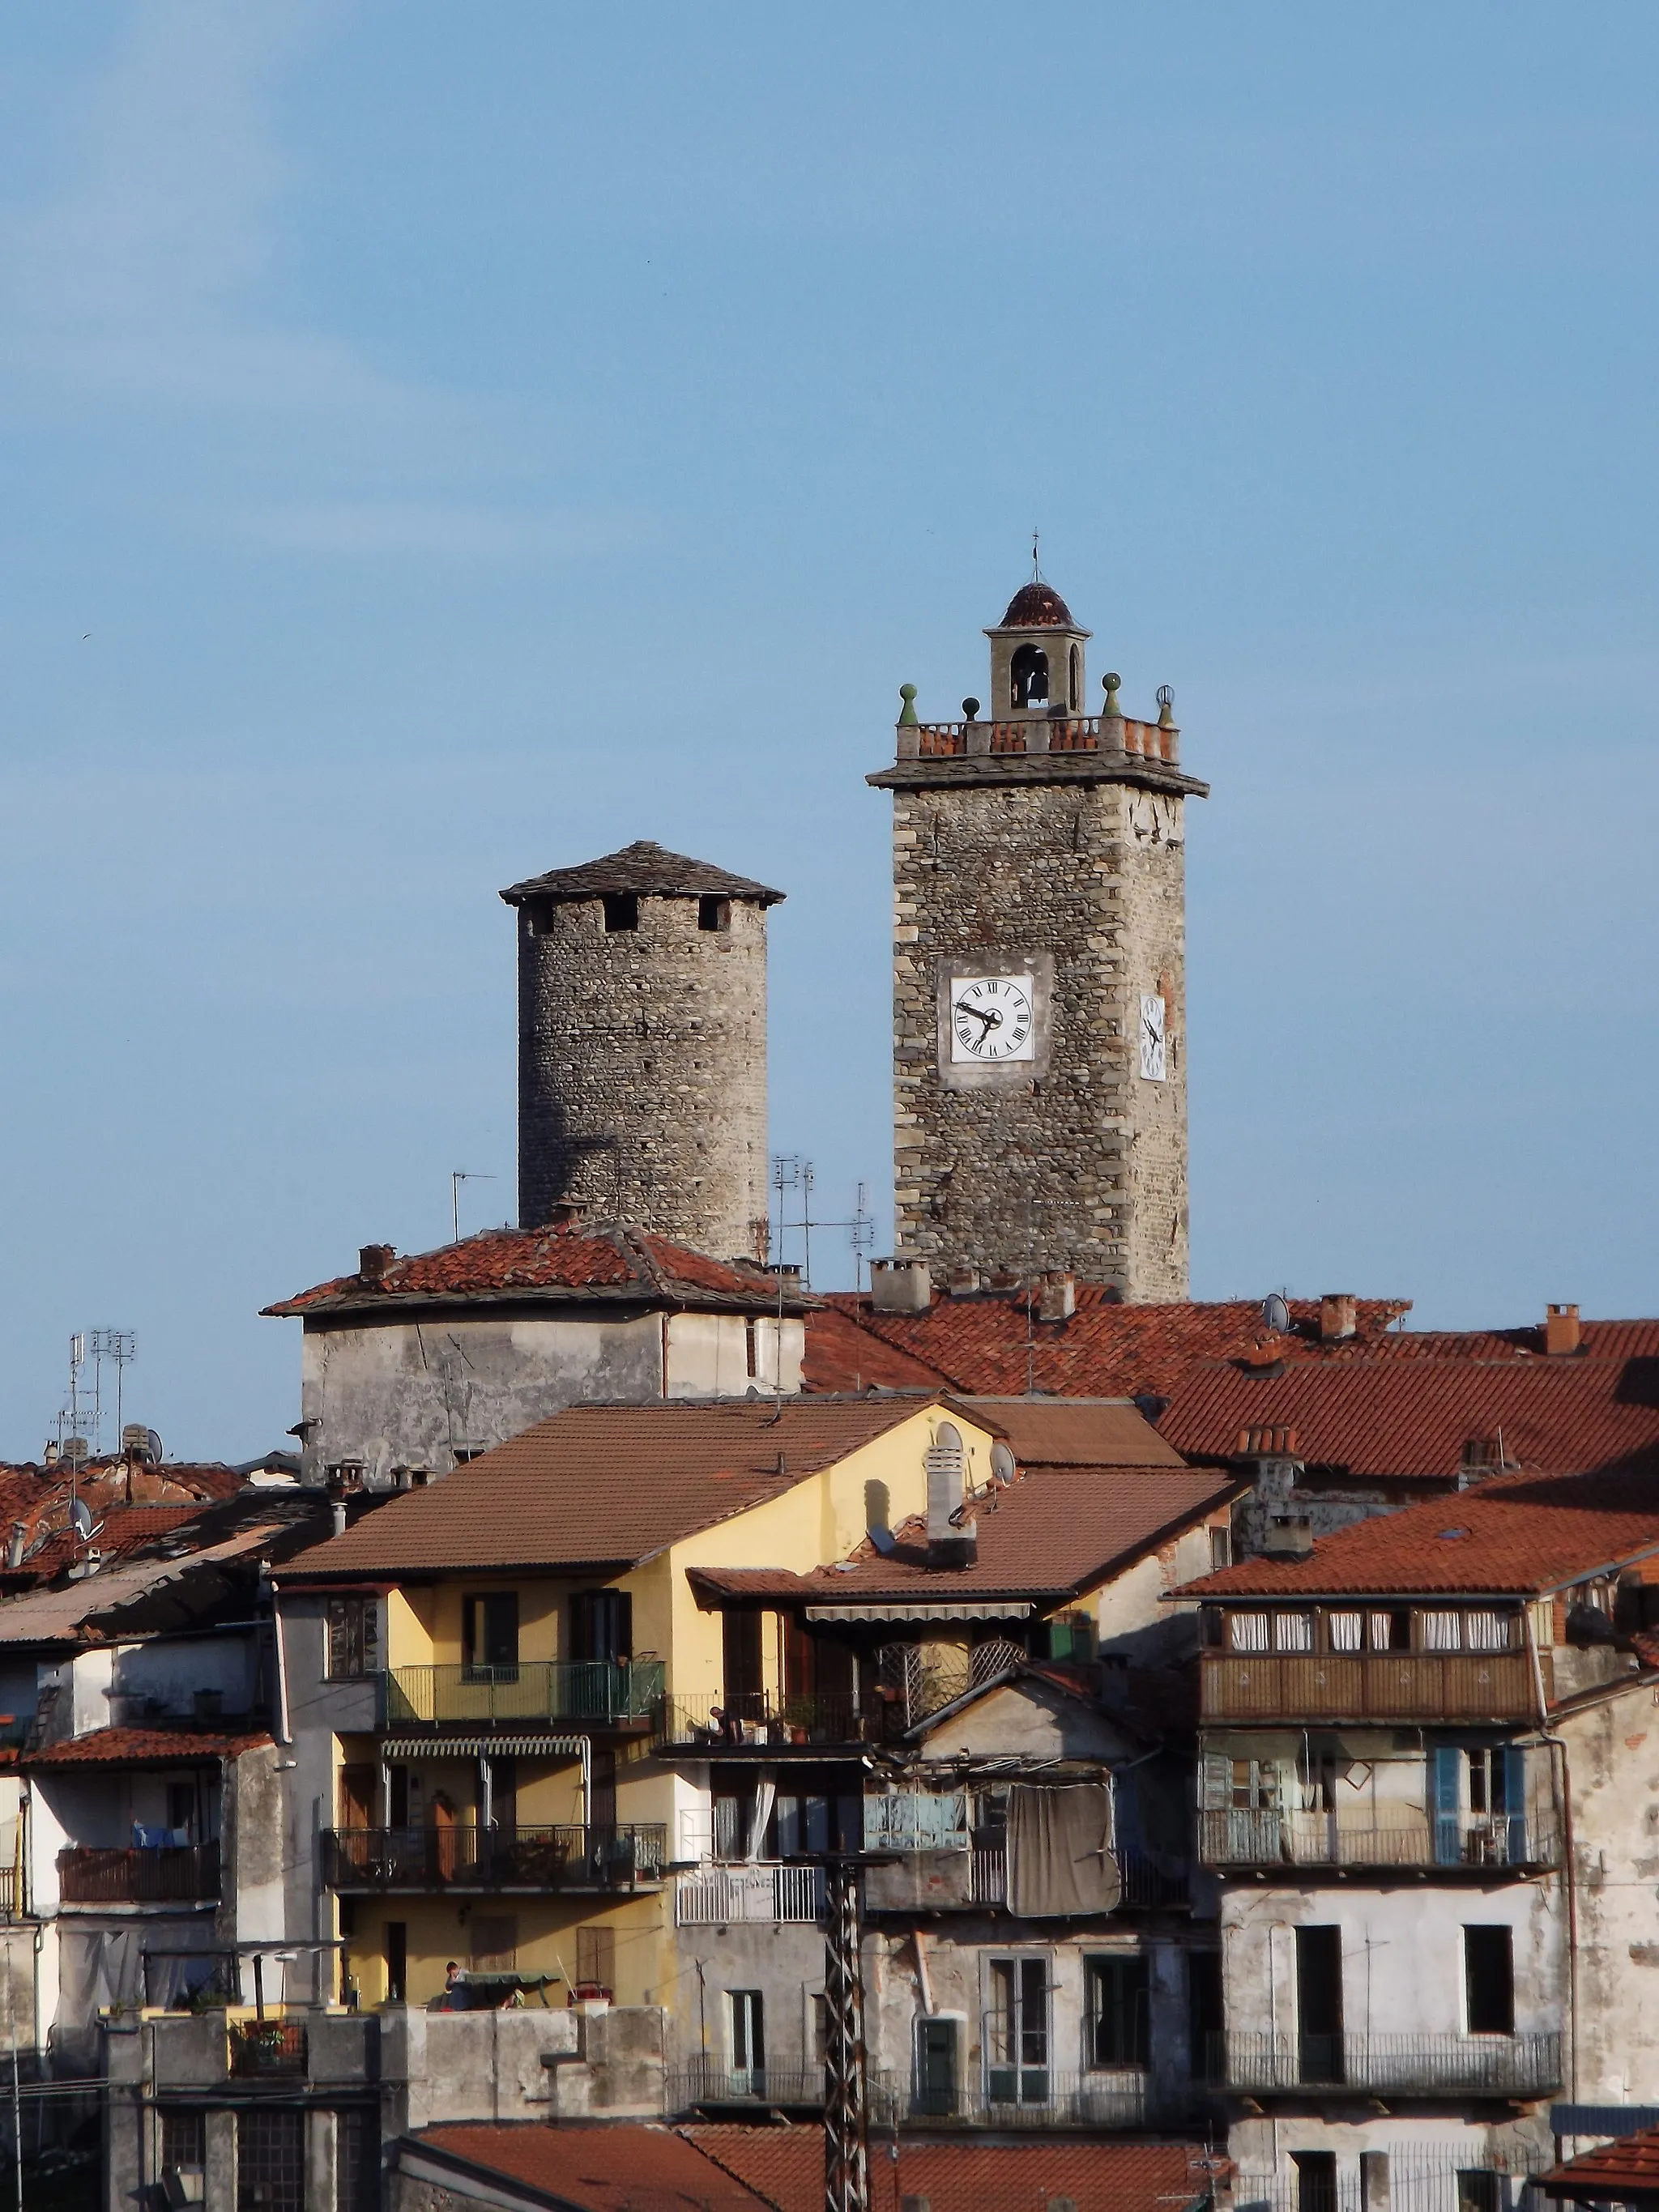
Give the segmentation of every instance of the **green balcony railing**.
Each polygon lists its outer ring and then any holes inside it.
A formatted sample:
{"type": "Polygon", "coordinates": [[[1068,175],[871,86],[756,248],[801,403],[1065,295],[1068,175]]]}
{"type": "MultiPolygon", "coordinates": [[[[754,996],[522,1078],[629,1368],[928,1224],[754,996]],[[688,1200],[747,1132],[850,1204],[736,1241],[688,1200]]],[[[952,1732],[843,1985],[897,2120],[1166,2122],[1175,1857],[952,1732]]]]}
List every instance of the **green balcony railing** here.
{"type": "Polygon", "coordinates": [[[663,1695],[664,1665],[659,1659],[565,1663],[525,1660],[511,1665],[435,1664],[393,1668],[387,1678],[386,1716],[389,1725],[562,1722],[584,1726],[620,1726],[649,1723],[655,1717],[663,1695]]]}

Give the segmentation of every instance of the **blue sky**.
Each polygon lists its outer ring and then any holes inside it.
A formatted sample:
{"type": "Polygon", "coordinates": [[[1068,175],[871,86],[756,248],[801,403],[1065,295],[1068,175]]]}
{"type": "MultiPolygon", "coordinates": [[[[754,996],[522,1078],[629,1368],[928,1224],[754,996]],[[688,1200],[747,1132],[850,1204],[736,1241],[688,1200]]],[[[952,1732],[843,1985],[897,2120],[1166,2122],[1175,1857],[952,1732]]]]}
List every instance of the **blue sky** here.
{"type": "Polygon", "coordinates": [[[417,1249],[447,1237],[451,1169],[472,1168],[463,1227],[507,1218],[514,1200],[512,880],[647,836],[787,888],[774,924],[773,1139],[815,1160],[826,1214],[887,1181],[886,803],[861,778],[888,758],[901,680],[937,715],[984,686],[984,625],[1024,574],[1029,533],[1134,708],[1173,684],[1188,764],[1214,784],[1189,840],[1194,1288],[1201,1296],[1340,1288],[1412,1296],[1419,1323],[1528,1320],[1554,1297],[1604,1314],[1654,1311],[1655,418],[1657,16],[1639,6],[1131,6],[556,4],[78,4],[7,13],[0,49],[0,967],[8,1142],[0,1165],[0,1451],[36,1452],[54,1423],[70,1330],[112,1323],[139,1333],[127,1402],[181,1451],[238,1457],[272,1444],[297,1413],[297,1334],[257,1307],[347,1265],[370,1238],[417,1249]]]}

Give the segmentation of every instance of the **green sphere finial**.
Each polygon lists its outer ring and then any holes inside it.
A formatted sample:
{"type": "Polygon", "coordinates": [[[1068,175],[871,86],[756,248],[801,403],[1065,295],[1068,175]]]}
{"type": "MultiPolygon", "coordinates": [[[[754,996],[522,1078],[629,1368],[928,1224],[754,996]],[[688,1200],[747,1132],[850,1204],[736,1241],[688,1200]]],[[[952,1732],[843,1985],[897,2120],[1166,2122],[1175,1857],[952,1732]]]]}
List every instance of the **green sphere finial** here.
{"type": "Polygon", "coordinates": [[[897,724],[901,727],[919,726],[919,719],[915,707],[917,688],[915,684],[907,683],[900,686],[900,696],[902,704],[897,724]]]}
{"type": "Polygon", "coordinates": [[[1122,711],[1118,695],[1121,681],[1121,676],[1115,672],[1109,672],[1103,678],[1103,687],[1106,694],[1103,714],[1106,718],[1122,719],[1122,711]]]}

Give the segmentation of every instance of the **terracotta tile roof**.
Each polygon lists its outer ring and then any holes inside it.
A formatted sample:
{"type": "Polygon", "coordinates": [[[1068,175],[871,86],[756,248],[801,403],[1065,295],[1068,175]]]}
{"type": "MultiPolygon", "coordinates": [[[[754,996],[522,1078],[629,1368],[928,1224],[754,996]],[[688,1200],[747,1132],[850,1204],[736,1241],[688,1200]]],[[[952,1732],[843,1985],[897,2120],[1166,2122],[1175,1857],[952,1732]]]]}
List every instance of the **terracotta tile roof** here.
{"type": "Polygon", "coordinates": [[[829,1294],[820,1310],[811,1314],[806,1329],[803,1373],[805,1388],[811,1392],[830,1393],[945,1387],[943,1374],[927,1361],[888,1343],[872,1330],[860,1327],[853,1313],[839,1310],[836,1294],[829,1294]]]}
{"type": "Polygon", "coordinates": [[[763,907],[782,902],[785,893],[642,840],[594,860],[550,872],[507,888],[499,896],[514,906],[531,898],[568,902],[594,900],[608,893],[669,896],[717,896],[750,901],[763,907]]]}
{"type": "Polygon", "coordinates": [[[1187,1462],[1132,1401],[1112,1399],[977,1396],[963,1402],[992,1418],[1020,1464],[1108,1468],[1153,1467],[1181,1471],[1187,1462]]]}
{"type": "Polygon", "coordinates": [[[1534,2185],[1540,2193],[1585,2201],[1632,2199],[1642,2205],[1659,2201],[1659,2128],[1650,2128],[1606,2143],[1558,2166],[1535,2180],[1534,2185]]]}
{"type": "Polygon", "coordinates": [[[1063,1465],[1027,1468],[1010,1488],[983,1497],[977,1506],[978,1557],[969,1566],[943,1568],[927,1565],[924,1519],[908,1520],[894,1531],[895,1550],[884,1555],[866,1541],[849,1561],[802,1575],[768,1568],[692,1570],[690,1579],[713,1595],[817,1604],[864,1603],[879,1600],[970,1601],[975,1598],[1063,1595],[1079,1592],[1231,1501],[1240,1487],[1233,1479],[1205,1472],[1063,1465]]]}
{"type": "Polygon", "coordinates": [[[1183,1586],[1182,1598],[1288,1595],[1540,1594],[1659,1547],[1659,1462],[1613,1474],[1550,1478],[1526,1474],[1494,1477],[1464,1492],[1424,1500],[1397,1512],[1372,1516],[1316,1540],[1312,1555],[1299,1560],[1251,1559],[1183,1586]]]}
{"type": "Polygon", "coordinates": [[[442,2168],[461,2167],[507,2178],[554,2203],[592,2212],[759,2212],[766,2201],[708,2158],[682,2135],[663,2125],[622,2123],[588,2127],[566,2127],[540,2124],[435,2126],[404,2140],[398,2148],[400,2166],[425,2154],[442,2168]]]}
{"type": "MultiPolygon", "coordinates": [[[[303,1316],[348,1309],[386,1311],[425,1304],[619,1300],[648,1307],[706,1307],[762,1313],[777,1310],[776,1284],[758,1273],[728,1265],[626,1224],[590,1224],[488,1231],[428,1253],[392,1259],[381,1275],[334,1278],[262,1310],[267,1316],[303,1316]]],[[[785,1297],[785,1311],[799,1315],[805,1304],[793,1293],[785,1297]]]]}
{"type": "Polygon", "coordinates": [[[1065,601],[1053,587],[1038,580],[1024,584],[1012,597],[1001,620],[1000,628],[1054,628],[1074,630],[1077,626],[1065,601]]]}
{"type": "Polygon", "coordinates": [[[1243,1452],[1248,1431],[1270,1426],[1294,1431],[1294,1455],[1311,1465],[1346,1470],[1356,1476],[1453,1480],[1468,1466],[1507,1468],[1553,1474],[1585,1474],[1659,1445],[1659,1355],[1547,1357],[1516,1348],[1492,1356],[1464,1354],[1461,1340],[1430,1339],[1427,1352],[1402,1335],[1370,1358],[1334,1362],[1297,1356],[1264,1373],[1231,1361],[1196,1364],[1174,1385],[1159,1431],[1190,1456],[1228,1457],[1243,1452]]]}
{"type": "MultiPolygon", "coordinates": [[[[1251,1299],[1209,1304],[1128,1304],[1109,1296],[1103,1285],[1079,1283],[1074,1313],[1064,1322],[1032,1322],[1029,1354],[1035,1391],[1054,1397],[1169,1398],[1192,1365],[1243,1354],[1264,1334],[1261,1304],[1251,1299]]],[[[965,1395],[1023,1395],[1028,1388],[1027,1310],[1023,1289],[958,1297],[937,1294],[928,1312],[915,1314],[876,1313],[868,1294],[831,1293],[824,1299],[837,1320],[813,1314],[807,1322],[810,1387],[848,1389],[872,1380],[864,1342],[883,1346],[939,1382],[965,1395]]],[[[1389,1334],[1390,1325],[1410,1309],[1408,1300],[1357,1300],[1355,1339],[1321,1346],[1318,1301],[1291,1301],[1291,1330],[1279,1344],[1321,1359],[1349,1358],[1365,1346],[1406,1340],[1389,1334]]],[[[921,1376],[907,1370],[901,1379],[916,1382],[921,1376]]]]}
{"type": "Polygon", "coordinates": [[[113,1727],[96,1730],[21,1754],[20,1764],[26,1768],[163,1766],[236,1757],[242,1753],[271,1744],[269,1732],[234,1733],[113,1727]]]}
{"type": "Polygon", "coordinates": [[[451,1569],[617,1565],[648,1559],[670,1543],[776,1496],[915,1415],[934,1399],[890,1399],[672,1401],[570,1407],[456,1470],[439,1484],[392,1498],[343,1534],[301,1554],[285,1574],[380,1577],[451,1569]]]}
{"type": "MultiPolygon", "coordinates": [[[[896,2161],[872,2141],[869,2165],[872,2212],[898,2212],[902,2197],[926,2197],[939,2212],[1038,2212],[1053,2197],[1070,2198],[1080,2212],[1177,2212],[1207,2202],[1218,2178],[1231,2172],[1226,2160],[1197,2144],[1117,2142],[1058,2138],[1001,2143],[969,2141],[921,2142],[904,2137],[896,2161]]],[[[784,2212],[820,2212],[823,2201],[823,2133],[817,2125],[745,2127],[693,2124],[681,2131],[710,2158],[784,2212]]]]}

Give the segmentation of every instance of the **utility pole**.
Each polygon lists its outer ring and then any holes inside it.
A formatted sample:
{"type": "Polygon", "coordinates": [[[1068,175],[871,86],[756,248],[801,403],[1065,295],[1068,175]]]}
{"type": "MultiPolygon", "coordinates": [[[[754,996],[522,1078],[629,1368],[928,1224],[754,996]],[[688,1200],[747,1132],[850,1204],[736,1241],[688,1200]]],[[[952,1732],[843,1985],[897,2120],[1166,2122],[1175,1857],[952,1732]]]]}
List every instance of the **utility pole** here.
{"type": "Polygon", "coordinates": [[[866,2058],[864,2033],[857,1860],[836,1856],[826,1863],[826,1985],[827,2040],[824,2125],[824,2212],[869,2212],[866,2058]]]}

